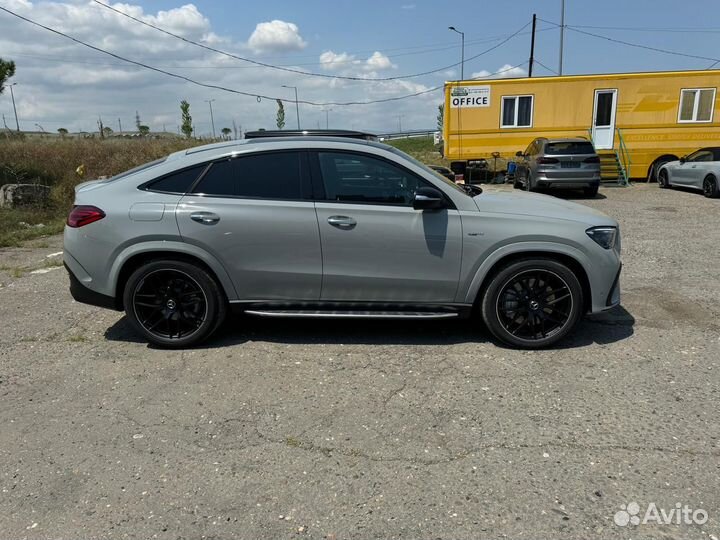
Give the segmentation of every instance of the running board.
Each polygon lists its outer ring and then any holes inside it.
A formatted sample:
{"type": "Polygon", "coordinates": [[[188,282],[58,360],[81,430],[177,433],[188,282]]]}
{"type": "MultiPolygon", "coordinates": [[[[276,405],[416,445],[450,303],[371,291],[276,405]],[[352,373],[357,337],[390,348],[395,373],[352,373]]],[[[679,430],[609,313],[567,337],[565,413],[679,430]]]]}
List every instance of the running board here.
{"type": "Polygon", "coordinates": [[[350,318],[373,319],[441,319],[458,317],[458,312],[403,311],[382,311],[314,310],[245,310],[244,313],[255,316],[273,318],[350,318]]]}

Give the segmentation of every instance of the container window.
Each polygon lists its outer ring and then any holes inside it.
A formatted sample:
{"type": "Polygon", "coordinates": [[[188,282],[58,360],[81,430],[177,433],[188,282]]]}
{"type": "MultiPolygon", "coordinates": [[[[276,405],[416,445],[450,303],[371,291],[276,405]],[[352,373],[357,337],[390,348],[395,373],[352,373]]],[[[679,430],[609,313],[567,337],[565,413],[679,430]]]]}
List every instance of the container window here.
{"type": "Polygon", "coordinates": [[[507,128],[520,127],[532,127],[533,96],[502,96],[502,108],[501,127],[507,128]]]}
{"type": "Polygon", "coordinates": [[[678,122],[682,123],[699,122],[712,122],[716,90],[715,88],[705,88],[703,89],[685,89],[681,90],[680,103],[678,117],[678,122]]]}

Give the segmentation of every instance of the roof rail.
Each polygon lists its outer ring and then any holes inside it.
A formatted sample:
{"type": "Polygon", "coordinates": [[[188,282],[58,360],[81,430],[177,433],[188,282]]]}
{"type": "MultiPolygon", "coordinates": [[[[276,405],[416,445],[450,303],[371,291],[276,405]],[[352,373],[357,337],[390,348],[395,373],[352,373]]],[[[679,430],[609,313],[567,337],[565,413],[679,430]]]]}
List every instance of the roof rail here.
{"type": "Polygon", "coordinates": [[[312,129],[310,130],[264,130],[250,131],[245,133],[245,139],[268,138],[308,136],[340,137],[345,138],[361,139],[371,141],[378,141],[377,135],[369,133],[351,130],[323,129],[312,129]]]}

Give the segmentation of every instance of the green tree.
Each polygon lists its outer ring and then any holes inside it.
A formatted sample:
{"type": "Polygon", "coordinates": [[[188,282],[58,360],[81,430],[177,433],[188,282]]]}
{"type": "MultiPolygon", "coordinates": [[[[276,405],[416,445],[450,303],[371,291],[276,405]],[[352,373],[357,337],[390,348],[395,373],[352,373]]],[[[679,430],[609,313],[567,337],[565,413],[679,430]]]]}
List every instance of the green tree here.
{"type": "Polygon", "coordinates": [[[222,133],[224,139],[228,139],[228,141],[230,137],[229,137],[232,132],[231,128],[225,127],[221,129],[221,133],[222,133]]]}
{"type": "Polygon", "coordinates": [[[442,104],[438,105],[437,123],[437,127],[438,131],[442,131],[443,129],[444,117],[444,104],[442,104]]]}
{"type": "Polygon", "coordinates": [[[149,134],[150,133],[150,129],[148,126],[144,125],[139,125],[138,128],[139,133],[140,131],[140,135],[145,136],[149,134]]]}
{"type": "Polygon", "coordinates": [[[5,88],[5,84],[15,73],[15,63],[12,61],[6,61],[0,58],[0,95],[5,88]]]}
{"type": "Polygon", "coordinates": [[[62,128],[58,128],[57,131],[61,137],[62,138],[63,138],[68,135],[68,131],[66,128],[60,127],[62,128]]]}
{"type": "Polygon", "coordinates": [[[104,126],[103,129],[103,133],[105,137],[111,136],[110,135],[113,133],[113,129],[108,126],[104,126]]]}
{"type": "Polygon", "coordinates": [[[278,99],[277,102],[278,107],[276,121],[277,128],[281,130],[285,127],[285,113],[284,106],[282,100],[278,99]]]}
{"type": "Polygon", "coordinates": [[[192,135],[193,130],[192,121],[192,117],[190,113],[190,105],[188,101],[182,100],[180,103],[181,115],[182,119],[181,128],[182,133],[189,139],[192,135]]]}

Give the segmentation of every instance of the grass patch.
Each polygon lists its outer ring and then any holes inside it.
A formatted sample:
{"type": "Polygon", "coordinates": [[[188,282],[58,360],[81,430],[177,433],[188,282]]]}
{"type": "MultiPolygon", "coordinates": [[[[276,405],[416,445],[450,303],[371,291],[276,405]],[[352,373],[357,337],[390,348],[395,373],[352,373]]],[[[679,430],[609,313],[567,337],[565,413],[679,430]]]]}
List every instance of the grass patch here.
{"type": "Polygon", "coordinates": [[[66,210],[60,211],[55,207],[41,208],[28,207],[15,209],[0,208],[0,247],[19,246],[25,241],[40,237],[62,233],[66,216],[66,210]]]}
{"type": "Polygon", "coordinates": [[[449,161],[441,157],[439,152],[435,146],[432,138],[426,137],[417,137],[419,138],[396,139],[385,141],[385,143],[407,153],[422,162],[431,165],[439,165],[449,167],[449,161]]]}

